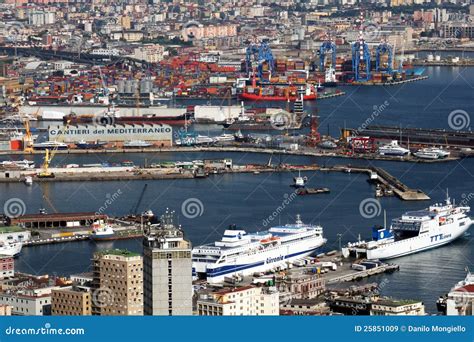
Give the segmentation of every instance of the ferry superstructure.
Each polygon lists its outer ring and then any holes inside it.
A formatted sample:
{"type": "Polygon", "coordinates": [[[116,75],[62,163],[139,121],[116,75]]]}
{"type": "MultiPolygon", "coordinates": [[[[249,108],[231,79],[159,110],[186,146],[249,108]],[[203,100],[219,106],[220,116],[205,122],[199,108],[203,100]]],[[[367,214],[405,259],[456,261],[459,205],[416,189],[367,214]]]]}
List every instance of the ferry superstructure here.
{"type": "Polygon", "coordinates": [[[233,226],[225,231],[222,240],[210,245],[199,246],[192,249],[193,267],[193,278],[198,279],[205,279],[210,283],[222,283],[226,277],[251,275],[256,272],[265,272],[277,268],[287,268],[292,261],[306,257],[315,253],[318,248],[325,244],[327,240],[323,236],[323,228],[320,226],[303,224],[298,214],[296,223],[272,227],[268,230],[250,234],[233,226]]]}
{"type": "Polygon", "coordinates": [[[348,244],[343,250],[343,254],[347,256],[351,254],[361,255],[365,254],[368,259],[389,259],[403,256],[423,251],[442,246],[451,242],[463,235],[469,228],[473,221],[468,215],[470,211],[470,207],[466,206],[457,206],[452,203],[448,196],[445,204],[435,204],[424,210],[414,211],[405,213],[399,218],[393,220],[389,230],[383,227],[374,229],[373,236],[373,241],[366,242],[362,241],[348,244]]]}

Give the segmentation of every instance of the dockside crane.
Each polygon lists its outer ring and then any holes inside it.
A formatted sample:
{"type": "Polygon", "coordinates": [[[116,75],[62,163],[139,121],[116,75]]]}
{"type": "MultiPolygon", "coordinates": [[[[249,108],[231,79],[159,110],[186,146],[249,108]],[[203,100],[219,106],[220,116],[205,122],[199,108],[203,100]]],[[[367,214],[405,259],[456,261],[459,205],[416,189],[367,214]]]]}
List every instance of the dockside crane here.
{"type": "MultiPolygon", "coordinates": [[[[45,150],[45,154],[42,166],[42,170],[38,175],[39,178],[54,178],[54,173],[51,172],[49,168],[52,161],[57,151],[58,151],[59,145],[56,145],[52,150],[48,149],[45,150]]],[[[58,139],[62,138],[70,122],[69,119],[63,127],[58,136],[58,139]]]]}
{"type": "Polygon", "coordinates": [[[148,184],[145,184],[139,197],[136,204],[135,205],[131,210],[131,213],[136,216],[138,215],[138,210],[142,201],[144,197],[144,195],[148,186],[148,184]]]}

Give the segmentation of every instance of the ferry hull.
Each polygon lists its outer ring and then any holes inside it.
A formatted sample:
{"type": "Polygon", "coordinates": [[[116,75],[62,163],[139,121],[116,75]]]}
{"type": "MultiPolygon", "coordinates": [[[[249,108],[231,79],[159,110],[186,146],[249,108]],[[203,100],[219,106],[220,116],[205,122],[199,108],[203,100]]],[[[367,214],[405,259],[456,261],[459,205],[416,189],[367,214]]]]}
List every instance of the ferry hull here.
{"type": "Polygon", "coordinates": [[[91,240],[96,241],[107,241],[116,240],[116,238],[115,234],[110,234],[106,235],[98,235],[100,236],[95,235],[91,235],[90,238],[91,240]]]}
{"type": "Polygon", "coordinates": [[[265,272],[277,268],[286,269],[289,263],[303,258],[315,254],[318,249],[328,241],[324,238],[316,238],[306,241],[300,245],[291,244],[287,246],[283,245],[278,247],[272,248],[266,251],[242,257],[236,262],[228,261],[222,264],[216,265],[207,268],[205,263],[193,263],[193,275],[195,279],[205,274],[208,283],[215,284],[224,282],[225,278],[235,275],[248,276],[258,272],[265,272]]]}
{"type": "Polygon", "coordinates": [[[455,227],[452,225],[447,225],[441,228],[435,229],[429,233],[403,240],[386,244],[378,247],[375,249],[371,249],[367,250],[367,259],[375,259],[384,260],[396,258],[420,252],[439,247],[447,244],[457,239],[467,231],[472,223],[472,220],[467,219],[464,226],[455,227]]]}

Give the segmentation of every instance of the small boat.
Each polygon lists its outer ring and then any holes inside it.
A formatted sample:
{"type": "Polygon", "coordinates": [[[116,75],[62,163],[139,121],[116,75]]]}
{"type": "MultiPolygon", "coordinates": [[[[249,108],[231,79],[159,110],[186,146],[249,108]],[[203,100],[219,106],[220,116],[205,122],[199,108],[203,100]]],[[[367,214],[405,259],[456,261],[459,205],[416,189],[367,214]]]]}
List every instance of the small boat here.
{"type": "Polygon", "coordinates": [[[95,241],[105,241],[114,239],[115,235],[115,233],[113,229],[110,225],[106,224],[102,221],[97,221],[92,224],[91,229],[92,227],[92,232],[89,238],[95,241]]]}
{"type": "Polygon", "coordinates": [[[231,134],[222,134],[222,135],[215,137],[214,136],[214,141],[217,142],[231,142],[236,140],[235,136],[231,134]]]}
{"type": "Polygon", "coordinates": [[[33,183],[33,178],[30,176],[26,176],[24,182],[27,185],[32,185],[33,183]]]}
{"type": "Polygon", "coordinates": [[[377,183],[378,181],[378,176],[377,172],[373,171],[371,171],[370,174],[368,181],[370,183],[377,183]]]}
{"type": "Polygon", "coordinates": [[[325,149],[335,149],[337,148],[337,144],[334,142],[330,140],[326,140],[318,144],[318,147],[325,149]]]}
{"type": "Polygon", "coordinates": [[[13,243],[2,242],[1,244],[0,242],[0,255],[4,255],[6,256],[13,257],[18,256],[21,252],[23,244],[21,242],[17,242],[13,243]]]}
{"type": "Polygon", "coordinates": [[[390,144],[382,146],[379,149],[379,154],[385,156],[406,156],[410,154],[410,150],[409,150],[398,145],[398,141],[394,140],[390,143],[390,144]]]}
{"type": "Polygon", "coordinates": [[[414,155],[418,158],[423,159],[428,159],[432,160],[441,159],[447,158],[450,154],[450,152],[437,148],[426,148],[418,150],[414,155]]]}
{"type": "Polygon", "coordinates": [[[206,144],[212,144],[214,141],[214,139],[208,136],[200,135],[198,135],[195,140],[195,144],[197,145],[206,144]]]}
{"type": "Polygon", "coordinates": [[[14,161],[4,161],[0,162],[0,167],[5,168],[16,168],[27,169],[31,169],[35,168],[35,166],[34,161],[30,161],[25,159],[26,160],[14,161]]]}
{"type": "Polygon", "coordinates": [[[290,185],[293,187],[298,188],[304,188],[308,179],[307,177],[303,177],[302,178],[301,173],[300,170],[297,177],[294,177],[294,184],[290,185]]]}
{"type": "Polygon", "coordinates": [[[66,150],[68,149],[68,145],[64,143],[56,141],[45,141],[47,142],[37,143],[33,144],[33,148],[36,150],[45,150],[47,149],[52,150],[56,149],[57,150],[66,150]]]}
{"type": "Polygon", "coordinates": [[[78,149],[100,149],[104,147],[107,143],[108,142],[99,141],[91,142],[87,142],[84,140],[82,140],[75,143],[75,144],[78,149]]]}
{"type": "Polygon", "coordinates": [[[153,146],[153,144],[147,142],[142,140],[132,140],[124,143],[123,146],[125,148],[145,148],[153,146]]]}

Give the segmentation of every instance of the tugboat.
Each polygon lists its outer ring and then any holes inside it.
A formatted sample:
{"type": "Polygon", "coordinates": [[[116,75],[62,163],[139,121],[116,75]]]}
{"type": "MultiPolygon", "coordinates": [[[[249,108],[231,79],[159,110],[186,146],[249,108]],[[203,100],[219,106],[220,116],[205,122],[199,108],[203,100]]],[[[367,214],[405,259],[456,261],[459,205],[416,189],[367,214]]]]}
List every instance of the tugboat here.
{"type": "Polygon", "coordinates": [[[294,177],[294,184],[290,185],[293,187],[298,189],[300,188],[304,188],[308,179],[307,177],[303,177],[302,178],[301,173],[300,170],[297,177],[294,177]]]}
{"type": "Polygon", "coordinates": [[[97,221],[92,224],[91,229],[92,227],[92,232],[90,236],[90,239],[96,241],[104,241],[111,240],[115,237],[115,233],[113,229],[110,225],[106,224],[102,221],[97,221]]]}

